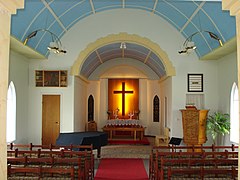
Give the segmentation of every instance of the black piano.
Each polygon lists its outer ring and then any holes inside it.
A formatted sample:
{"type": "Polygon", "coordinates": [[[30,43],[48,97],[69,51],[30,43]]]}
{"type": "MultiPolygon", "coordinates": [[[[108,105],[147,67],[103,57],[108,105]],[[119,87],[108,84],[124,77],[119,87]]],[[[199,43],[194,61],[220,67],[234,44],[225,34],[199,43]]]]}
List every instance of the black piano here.
{"type": "Polygon", "coordinates": [[[93,149],[97,149],[97,156],[100,157],[101,151],[101,147],[107,145],[108,143],[108,134],[104,132],[99,132],[95,131],[97,132],[82,132],[64,133],[60,133],[58,139],[57,137],[56,144],[59,145],[91,145],[91,144],[93,145],[93,149]]]}

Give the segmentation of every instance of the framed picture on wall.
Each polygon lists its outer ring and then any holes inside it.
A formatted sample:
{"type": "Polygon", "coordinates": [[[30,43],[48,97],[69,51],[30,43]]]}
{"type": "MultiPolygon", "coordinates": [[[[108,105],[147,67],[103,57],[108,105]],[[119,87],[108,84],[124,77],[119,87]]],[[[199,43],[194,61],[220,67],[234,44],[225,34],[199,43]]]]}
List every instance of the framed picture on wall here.
{"type": "Polygon", "coordinates": [[[36,69],[35,74],[36,87],[67,87],[67,84],[68,74],[67,70],[37,70],[36,69]]]}
{"type": "Polygon", "coordinates": [[[188,74],[188,92],[203,92],[203,74],[188,74]]]}

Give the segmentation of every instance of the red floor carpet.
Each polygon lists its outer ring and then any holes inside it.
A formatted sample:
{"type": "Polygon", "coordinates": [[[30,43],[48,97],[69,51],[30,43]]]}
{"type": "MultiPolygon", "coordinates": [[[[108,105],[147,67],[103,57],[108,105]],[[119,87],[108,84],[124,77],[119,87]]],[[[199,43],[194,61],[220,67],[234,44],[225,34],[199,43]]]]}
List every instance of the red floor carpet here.
{"type": "Polygon", "coordinates": [[[148,176],[143,163],[142,159],[126,159],[118,158],[120,159],[114,158],[107,158],[105,159],[101,159],[96,175],[94,179],[95,180],[148,180],[148,176]]]}
{"type": "Polygon", "coordinates": [[[149,145],[150,143],[146,137],[145,136],[142,140],[138,140],[134,141],[133,139],[116,139],[108,140],[108,143],[113,145],[113,144],[117,145],[115,144],[136,144],[145,145],[149,145]]]}

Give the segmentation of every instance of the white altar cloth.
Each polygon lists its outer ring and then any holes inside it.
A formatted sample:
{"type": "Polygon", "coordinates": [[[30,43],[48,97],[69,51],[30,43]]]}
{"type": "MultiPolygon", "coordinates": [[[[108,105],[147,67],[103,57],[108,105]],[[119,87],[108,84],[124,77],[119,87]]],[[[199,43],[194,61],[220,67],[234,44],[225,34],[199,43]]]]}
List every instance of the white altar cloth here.
{"type": "Polygon", "coordinates": [[[140,125],[140,121],[136,119],[109,119],[111,120],[107,120],[107,124],[106,124],[107,126],[122,125],[127,125],[125,126],[130,125],[140,125]]]}

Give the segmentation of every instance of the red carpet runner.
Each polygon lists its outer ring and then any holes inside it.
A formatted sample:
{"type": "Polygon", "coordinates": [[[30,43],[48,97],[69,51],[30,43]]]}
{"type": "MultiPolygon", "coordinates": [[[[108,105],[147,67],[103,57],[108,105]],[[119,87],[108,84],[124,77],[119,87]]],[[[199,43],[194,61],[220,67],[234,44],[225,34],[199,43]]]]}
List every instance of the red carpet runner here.
{"type": "Polygon", "coordinates": [[[111,158],[107,158],[105,159],[101,159],[96,175],[94,179],[95,180],[148,180],[148,176],[143,163],[142,159],[131,159],[111,158]]]}

